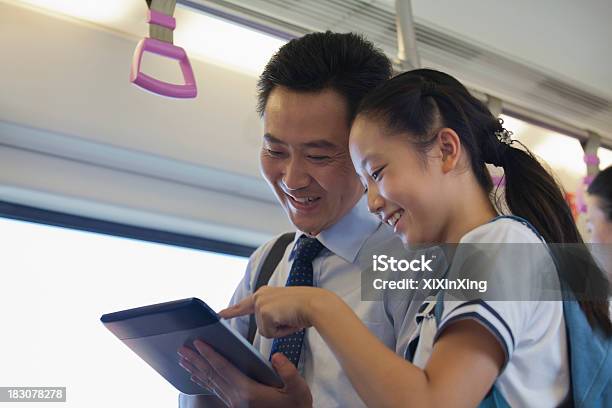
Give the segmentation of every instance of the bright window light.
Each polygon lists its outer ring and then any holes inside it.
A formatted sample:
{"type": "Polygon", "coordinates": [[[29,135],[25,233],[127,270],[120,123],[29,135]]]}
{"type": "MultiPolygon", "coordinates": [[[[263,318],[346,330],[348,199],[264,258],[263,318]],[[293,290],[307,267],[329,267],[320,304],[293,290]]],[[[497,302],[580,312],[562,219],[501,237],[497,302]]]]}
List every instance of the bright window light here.
{"type": "Polygon", "coordinates": [[[139,2],[120,0],[20,0],[20,2],[49,11],[102,24],[112,23],[121,19],[139,6],[143,7],[139,2]]]}
{"type": "Polygon", "coordinates": [[[574,192],[581,180],[586,174],[586,166],[583,160],[583,151],[579,141],[575,138],[554,132],[549,130],[506,115],[502,115],[505,127],[514,132],[514,137],[520,141],[545,164],[555,177],[559,181],[566,191],[574,192]]]}
{"type": "Polygon", "coordinates": [[[509,116],[501,114],[500,117],[503,121],[503,127],[512,132],[513,132],[514,136],[520,135],[525,129],[528,124],[522,120],[509,116]]]}
{"type": "Polygon", "coordinates": [[[599,148],[597,153],[600,160],[599,168],[602,170],[606,169],[608,167],[612,166],[612,150],[604,148],[599,148]]]}
{"type": "Polygon", "coordinates": [[[178,392],[157,373],[109,332],[99,321],[101,314],[143,305],[198,296],[216,310],[225,307],[243,274],[248,259],[219,254],[11,220],[0,218],[0,242],[2,250],[2,283],[0,287],[0,318],[3,328],[0,344],[0,385],[5,386],[34,386],[67,387],[67,402],[61,405],[72,408],[91,407],[170,407],[178,405],[178,392]]]}
{"type": "Polygon", "coordinates": [[[184,48],[190,56],[207,60],[219,65],[246,73],[253,76],[258,76],[263,70],[267,62],[272,56],[286,41],[270,35],[236,24],[191,10],[177,7],[175,15],[177,20],[177,27],[174,38],[174,43],[184,48]]]}
{"type": "Polygon", "coordinates": [[[542,139],[540,143],[533,147],[532,151],[538,156],[545,160],[556,172],[561,173],[563,172],[578,178],[583,177],[586,173],[586,166],[583,160],[583,151],[579,141],[574,138],[553,132],[548,132],[542,139]]]}
{"type": "MultiPolygon", "coordinates": [[[[286,41],[282,39],[182,6],[178,3],[174,16],[177,22],[177,27],[174,33],[174,44],[185,49],[190,58],[204,60],[252,76],[259,76],[268,60],[286,41]]],[[[48,11],[103,25],[122,32],[141,38],[148,35],[148,26],[145,21],[147,7],[145,2],[140,0],[16,0],[15,2],[48,11]]]]}

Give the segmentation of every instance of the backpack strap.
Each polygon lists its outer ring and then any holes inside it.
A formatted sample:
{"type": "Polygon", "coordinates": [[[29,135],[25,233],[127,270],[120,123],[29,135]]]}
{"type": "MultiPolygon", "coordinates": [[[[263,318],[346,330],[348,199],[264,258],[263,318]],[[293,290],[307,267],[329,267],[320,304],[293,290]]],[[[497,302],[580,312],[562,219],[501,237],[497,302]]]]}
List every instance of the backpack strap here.
{"type": "Polygon", "coordinates": [[[612,403],[612,393],[609,386],[612,382],[612,339],[608,337],[599,329],[593,329],[590,325],[578,302],[574,298],[563,302],[564,315],[568,345],[571,386],[574,407],[609,407],[612,403]]]}
{"type": "MultiPolygon", "coordinates": [[[[266,285],[282,258],[288,245],[295,239],[295,233],[285,233],[278,238],[268,253],[259,272],[256,282],[252,292],[254,293],[262,286],[266,285]]],[[[254,340],[257,328],[254,314],[251,314],[249,318],[249,324],[247,340],[252,344],[254,340]]]]}
{"type": "Polygon", "coordinates": [[[436,322],[436,326],[439,327],[442,319],[444,308],[444,292],[445,291],[441,290],[436,295],[434,311],[434,315],[436,322]]]}

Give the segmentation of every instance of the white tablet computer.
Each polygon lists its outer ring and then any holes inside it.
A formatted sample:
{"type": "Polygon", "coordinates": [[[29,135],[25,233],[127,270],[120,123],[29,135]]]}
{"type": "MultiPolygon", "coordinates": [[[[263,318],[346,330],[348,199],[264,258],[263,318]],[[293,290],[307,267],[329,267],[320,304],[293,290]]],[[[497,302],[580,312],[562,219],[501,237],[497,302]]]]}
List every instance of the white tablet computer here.
{"type": "Polygon", "coordinates": [[[247,340],[234,330],[207,305],[197,297],[141,307],[103,315],[100,320],[110,331],[182,393],[193,395],[206,393],[206,391],[190,380],[190,374],[178,365],[179,357],[176,351],[183,345],[193,349],[193,340],[200,339],[209,345],[246,375],[256,381],[271,386],[282,387],[283,383],[270,364],[247,340]]]}

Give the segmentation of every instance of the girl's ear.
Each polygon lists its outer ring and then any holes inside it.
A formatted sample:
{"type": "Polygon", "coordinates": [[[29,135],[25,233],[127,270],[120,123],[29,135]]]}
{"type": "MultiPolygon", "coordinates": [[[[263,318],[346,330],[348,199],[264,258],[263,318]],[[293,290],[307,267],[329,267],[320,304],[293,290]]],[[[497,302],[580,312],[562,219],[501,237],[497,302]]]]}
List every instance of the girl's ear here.
{"type": "Polygon", "coordinates": [[[448,128],[444,128],[439,131],[437,136],[438,140],[438,147],[440,150],[442,158],[442,166],[441,168],[443,173],[447,173],[455,169],[459,161],[461,149],[461,144],[459,135],[452,129],[448,128]]]}

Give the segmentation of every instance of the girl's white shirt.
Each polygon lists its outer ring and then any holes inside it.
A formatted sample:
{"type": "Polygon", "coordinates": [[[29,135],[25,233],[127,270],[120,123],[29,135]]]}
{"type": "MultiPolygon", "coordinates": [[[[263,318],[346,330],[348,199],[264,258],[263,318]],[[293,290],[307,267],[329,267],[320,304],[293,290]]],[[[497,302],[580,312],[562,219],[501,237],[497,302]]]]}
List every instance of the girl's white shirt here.
{"type": "MultiPolygon", "coordinates": [[[[434,298],[429,298],[421,308],[422,312],[417,317],[418,324],[410,342],[415,350],[412,362],[423,369],[426,365],[437,337],[452,322],[464,319],[472,319],[487,329],[498,340],[506,355],[506,361],[495,385],[511,407],[555,407],[561,404],[568,394],[570,381],[568,357],[568,348],[562,302],[537,300],[506,301],[445,301],[443,314],[439,326],[433,317],[434,298]]],[[[527,226],[515,220],[502,218],[478,227],[462,237],[460,244],[498,243],[543,244],[537,235],[527,226]]],[[[521,270],[521,279],[531,276],[538,282],[538,271],[531,260],[514,259],[510,262],[502,257],[488,256],[496,276],[504,276],[502,280],[521,270]]]]}

